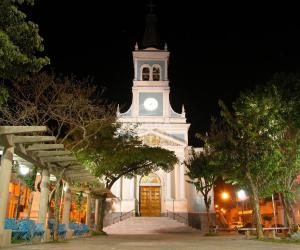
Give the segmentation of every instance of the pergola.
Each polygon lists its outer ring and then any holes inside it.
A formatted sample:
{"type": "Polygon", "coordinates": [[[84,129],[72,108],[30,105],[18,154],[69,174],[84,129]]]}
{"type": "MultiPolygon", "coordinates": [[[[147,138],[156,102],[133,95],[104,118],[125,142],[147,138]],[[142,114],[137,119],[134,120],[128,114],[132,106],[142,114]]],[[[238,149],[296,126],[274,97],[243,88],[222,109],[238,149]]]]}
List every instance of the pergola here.
{"type": "MultiPolygon", "coordinates": [[[[11,238],[11,230],[4,230],[4,226],[8,201],[9,189],[9,185],[11,177],[13,162],[14,159],[28,162],[30,166],[35,165],[41,173],[42,177],[41,190],[39,209],[38,222],[46,224],[48,201],[50,178],[50,173],[60,173],[64,171],[63,179],[69,182],[92,182],[99,183],[99,180],[80,164],[72,154],[72,152],[65,150],[63,144],[57,144],[55,136],[50,136],[36,135],[47,131],[47,126],[0,126],[0,146],[3,150],[1,158],[0,177],[0,247],[9,245],[11,238]]],[[[65,193],[65,200],[63,222],[68,228],[71,202],[70,191],[65,193]]],[[[88,197],[87,211],[90,210],[90,197],[88,197]]]]}

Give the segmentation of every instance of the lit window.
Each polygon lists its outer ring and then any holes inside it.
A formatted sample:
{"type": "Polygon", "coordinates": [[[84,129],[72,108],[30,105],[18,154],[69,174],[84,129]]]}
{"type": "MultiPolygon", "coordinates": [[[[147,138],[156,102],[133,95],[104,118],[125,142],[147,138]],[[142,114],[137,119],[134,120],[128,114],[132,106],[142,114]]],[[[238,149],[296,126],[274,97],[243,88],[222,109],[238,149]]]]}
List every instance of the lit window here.
{"type": "Polygon", "coordinates": [[[150,68],[148,67],[144,67],[142,71],[142,80],[145,81],[149,81],[150,77],[150,68]]]}
{"type": "Polygon", "coordinates": [[[154,66],[153,69],[153,81],[159,81],[160,79],[160,68],[156,66],[154,66]]]}

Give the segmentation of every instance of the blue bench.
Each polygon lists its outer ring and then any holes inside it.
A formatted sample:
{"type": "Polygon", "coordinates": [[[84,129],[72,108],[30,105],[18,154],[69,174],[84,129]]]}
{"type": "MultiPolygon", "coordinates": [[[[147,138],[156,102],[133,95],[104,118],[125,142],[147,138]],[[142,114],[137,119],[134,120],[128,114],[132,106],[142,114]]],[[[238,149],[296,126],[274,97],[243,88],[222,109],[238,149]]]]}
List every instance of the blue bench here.
{"type": "Polygon", "coordinates": [[[16,219],[8,218],[5,219],[4,229],[7,230],[12,230],[12,237],[13,239],[17,239],[19,238],[18,231],[18,224],[16,219]]]}
{"type": "Polygon", "coordinates": [[[35,229],[35,222],[33,220],[25,219],[24,220],[20,220],[18,224],[18,233],[20,238],[25,240],[29,241],[33,238],[35,229]]]}
{"type": "MultiPolygon", "coordinates": [[[[66,224],[59,224],[59,227],[58,232],[59,236],[64,238],[65,240],[66,236],[66,230],[67,232],[65,225],[66,224]]],[[[53,238],[54,234],[54,229],[55,221],[53,220],[48,220],[48,227],[50,230],[51,235],[53,238]]]]}
{"type": "Polygon", "coordinates": [[[34,236],[43,236],[45,232],[44,228],[44,224],[42,223],[39,223],[35,224],[34,236]]]}
{"type": "Polygon", "coordinates": [[[70,230],[71,228],[74,232],[74,236],[83,235],[89,232],[90,230],[88,226],[89,225],[83,224],[71,223],[69,224],[70,230]]]}

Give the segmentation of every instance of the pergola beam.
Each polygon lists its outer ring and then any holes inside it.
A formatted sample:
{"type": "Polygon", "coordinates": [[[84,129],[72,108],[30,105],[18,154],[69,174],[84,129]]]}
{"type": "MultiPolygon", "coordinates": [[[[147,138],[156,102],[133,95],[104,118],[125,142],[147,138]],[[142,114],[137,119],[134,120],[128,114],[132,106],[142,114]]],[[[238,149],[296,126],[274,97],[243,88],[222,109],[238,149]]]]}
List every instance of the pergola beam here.
{"type": "Polygon", "coordinates": [[[22,133],[39,132],[43,132],[47,131],[47,127],[45,126],[0,126],[0,133],[1,135],[12,134],[22,133]]]}
{"type": "MultiPolygon", "coordinates": [[[[77,161],[75,157],[71,156],[60,156],[56,157],[55,156],[51,157],[41,157],[40,159],[45,162],[63,162],[68,161],[70,162],[77,161]]],[[[66,167],[68,166],[63,166],[66,167]]]]}
{"type": "Polygon", "coordinates": [[[72,154],[72,152],[65,150],[67,151],[38,151],[33,154],[37,157],[42,157],[57,156],[61,156],[68,155],[72,154]]]}
{"type": "Polygon", "coordinates": [[[43,142],[47,142],[54,141],[57,139],[53,136],[15,136],[13,137],[13,141],[15,144],[22,143],[30,143],[43,142]]]}
{"type": "Polygon", "coordinates": [[[97,178],[90,173],[88,172],[77,172],[75,173],[65,172],[65,176],[72,177],[70,178],[75,177],[80,176],[78,177],[83,176],[91,176],[95,178],[97,178]]]}
{"type": "Polygon", "coordinates": [[[33,151],[46,150],[63,149],[64,149],[64,145],[62,144],[35,144],[28,146],[26,149],[26,151],[33,151]]]}

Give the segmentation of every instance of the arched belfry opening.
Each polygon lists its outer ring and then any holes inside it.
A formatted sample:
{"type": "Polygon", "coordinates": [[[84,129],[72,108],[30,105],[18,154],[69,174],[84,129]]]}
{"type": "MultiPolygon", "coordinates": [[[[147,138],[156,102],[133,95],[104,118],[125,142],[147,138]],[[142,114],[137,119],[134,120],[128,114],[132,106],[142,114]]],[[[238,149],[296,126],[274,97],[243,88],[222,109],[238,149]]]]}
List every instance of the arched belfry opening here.
{"type": "Polygon", "coordinates": [[[144,176],[142,177],[140,181],[140,207],[140,215],[143,216],[160,216],[161,214],[161,181],[158,175],[157,175],[153,173],[148,174],[150,175],[144,176]]]}

